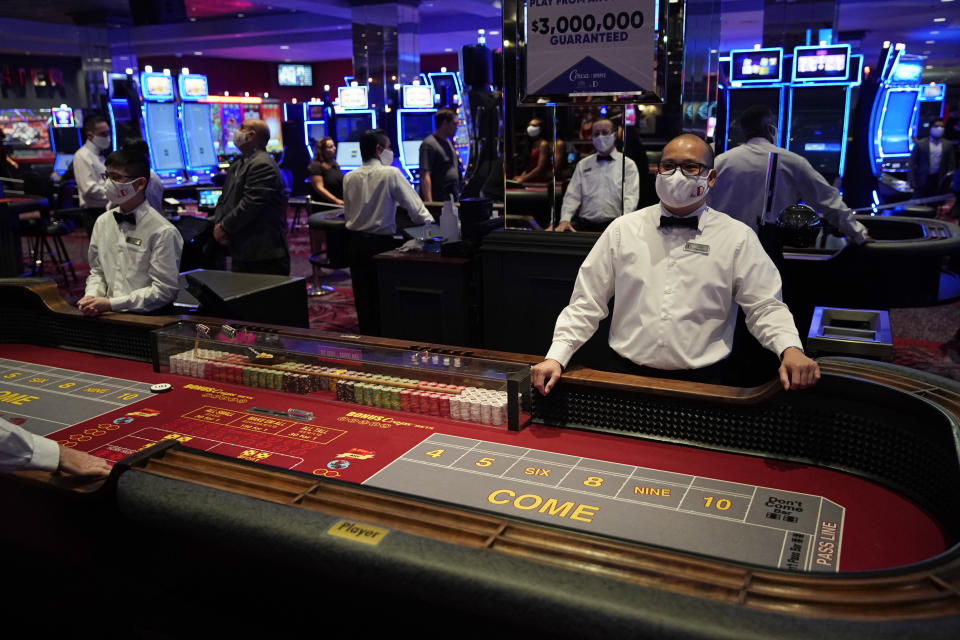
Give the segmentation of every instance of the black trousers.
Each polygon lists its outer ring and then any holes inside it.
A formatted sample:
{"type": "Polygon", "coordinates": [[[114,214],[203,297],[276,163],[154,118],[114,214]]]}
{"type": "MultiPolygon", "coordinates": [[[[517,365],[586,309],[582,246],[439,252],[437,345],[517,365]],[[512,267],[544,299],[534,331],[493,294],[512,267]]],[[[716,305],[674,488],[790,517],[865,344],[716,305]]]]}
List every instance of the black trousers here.
{"type": "Polygon", "coordinates": [[[621,355],[610,347],[607,371],[658,378],[719,385],[731,384],[729,377],[727,358],[706,367],[698,369],[680,370],[664,370],[637,364],[621,355]]]}
{"type": "Polygon", "coordinates": [[[235,259],[231,259],[231,268],[232,272],[253,273],[289,276],[290,272],[290,259],[289,254],[284,257],[266,260],[256,261],[243,261],[235,259]]]}
{"type": "Polygon", "coordinates": [[[374,258],[377,254],[391,250],[403,243],[390,235],[381,235],[347,230],[348,242],[348,262],[350,270],[360,333],[366,335],[380,335],[380,314],[379,291],[374,258]]]}

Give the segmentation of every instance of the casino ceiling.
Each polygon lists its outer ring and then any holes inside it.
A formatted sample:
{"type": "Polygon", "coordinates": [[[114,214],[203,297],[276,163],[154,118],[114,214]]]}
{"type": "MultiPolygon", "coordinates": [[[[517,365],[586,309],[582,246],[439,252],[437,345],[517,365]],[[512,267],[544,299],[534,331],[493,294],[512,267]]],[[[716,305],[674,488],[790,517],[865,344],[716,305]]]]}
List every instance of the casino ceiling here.
{"type": "MultiPolygon", "coordinates": [[[[126,30],[137,55],[205,56],[274,61],[316,61],[351,58],[351,19],[359,11],[391,4],[368,0],[269,0],[260,3],[243,0],[64,0],[3,0],[0,4],[0,17],[28,21],[13,30],[8,22],[0,48],[4,52],[76,55],[68,46],[77,27],[104,27],[126,30]],[[48,29],[37,23],[55,23],[61,26],[48,29]]],[[[835,29],[839,41],[851,43],[855,52],[864,53],[868,65],[876,59],[884,41],[905,42],[908,51],[926,56],[924,81],[960,82],[960,0],[836,0],[835,29]]],[[[475,42],[478,28],[487,30],[487,45],[500,46],[500,0],[425,0],[400,3],[420,6],[419,48],[423,55],[457,51],[461,45],[475,42]]],[[[765,5],[776,5],[778,0],[688,0],[688,5],[699,4],[698,12],[722,6],[720,51],[759,43],[765,5]]]]}

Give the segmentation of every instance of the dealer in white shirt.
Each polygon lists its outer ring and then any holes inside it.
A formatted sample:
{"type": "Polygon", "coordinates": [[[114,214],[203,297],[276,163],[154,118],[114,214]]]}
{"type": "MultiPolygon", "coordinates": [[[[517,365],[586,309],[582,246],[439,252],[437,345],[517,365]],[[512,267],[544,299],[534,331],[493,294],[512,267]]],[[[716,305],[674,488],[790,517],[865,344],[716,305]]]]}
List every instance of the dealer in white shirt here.
{"type": "Polygon", "coordinates": [[[637,167],[633,160],[626,158],[615,149],[616,135],[612,120],[600,119],[592,124],[592,140],[597,153],[586,157],[577,164],[563,198],[560,220],[554,231],[603,231],[615,218],[636,209],[639,195],[639,176],[637,167]]]}
{"type": "Polygon", "coordinates": [[[820,375],[818,365],[805,355],[791,314],[780,298],[781,283],[779,274],[751,228],[705,205],[707,195],[717,180],[711,150],[700,138],[687,134],[671,140],[663,151],[655,187],[661,202],[614,221],[600,237],[581,266],[570,302],[558,318],[551,346],[544,361],[532,367],[531,382],[542,394],[550,393],[576,350],[589,339],[608,312],[609,299],[617,296],[608,341],[615,355],[649,372],[663,372],[665,377],[688,379],[682,374],[716,366],[731,354],[738,305],[744,309],[747,327],[763,346],[780,356],[779,376],[784,389],[803,389],[816,383],[820,375]]]}
{"type": "Polygon", "coordinates": [[[80,208],[83,209],[83,222],[88,234],[92,232],[93,224],[109,205],[106,190],[106,180],[102,177],[105,171],[102,155],[110,151],[112,145],[111,128],[104,117],[96,115],[86,117],[83,127],[85,142],[76,152],[73,159],[73,168],[80,208]]]}
{"type": "Polygon", "coordinates": [[[741,221],[758,232],[760,225],[775,225],[779,212],[801,200],[818,211],[853,243],[861,244],[870,240],[867,229],[855,219],[853,211],[844,203],[839,192],[803,157],[775,145],[777,130],[773,113],[768,107],[757,105],[745,110],[739,122],[748,141],[716,157],[717,184],[711,188],[708,200],[711,207],[741,221]],[[770,152],[779,155],[773,203],[765,212],[765,182],[770,152]]]}
{"type": "Polygon", "coordinates": [[[179,291],[178,271],[184,241],[179,231],[146,201],[146,188],[150,171],[148,158],[132,150],[124,149],[108,156],[106,171],[108,199],[118,205],[98,218],[94,226],[88,252],[90,272],[85,285],[85,294],[76,304],[85,315],[98,315],[107,311],[156,312],[172,304],[179,291]]]}
{"type": "Polygon", "coordinates": [[[394,156],[389,138],[382,129],[365,131],[360,137],[359,144],[363,165],[345,175],[343,183],[343,210],[348,239],[348,257],[360,332],[369,335],[379,335],[381,331],[378,284],[374,256],[393,249],[403,242],[393,237],[397,231],[396,214],[398,205],[404,208],[412,220],[425,224],[433,223],[433,219],[420,198],[397,168],[392,165],[394,156]]]}

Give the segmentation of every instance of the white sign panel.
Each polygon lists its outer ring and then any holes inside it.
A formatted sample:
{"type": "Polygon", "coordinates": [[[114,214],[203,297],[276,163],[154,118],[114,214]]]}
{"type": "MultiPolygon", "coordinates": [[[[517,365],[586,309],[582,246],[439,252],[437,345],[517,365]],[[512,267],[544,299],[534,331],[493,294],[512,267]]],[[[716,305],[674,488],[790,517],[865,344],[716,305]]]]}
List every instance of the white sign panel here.
{"type": "Polygon", "coordinates": [[[527,95],[592,95],[636,93],[654,89],[655,25],[655,0],[527,0],[526,47],[527,95]]]}

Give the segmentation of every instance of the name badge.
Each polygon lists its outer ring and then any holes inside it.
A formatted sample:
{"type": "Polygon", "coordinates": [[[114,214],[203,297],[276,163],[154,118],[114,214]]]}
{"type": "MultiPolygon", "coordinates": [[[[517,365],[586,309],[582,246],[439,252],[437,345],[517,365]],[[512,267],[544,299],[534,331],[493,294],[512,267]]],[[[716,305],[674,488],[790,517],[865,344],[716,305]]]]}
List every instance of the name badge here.
{"type": "Polygon", "coordinates": [[[705,255],[709,254],[710,249],[709,245],[696,243],[692,242],[687,242],[684,246],[684,251],[700,253],[705,255]]]}
{"type": "Polygon", "coordinates": [[[129,244],[137,246],[141,246],[142,244],[142,240],[140,239],[128,236],[125,241],[129,244]]]}

